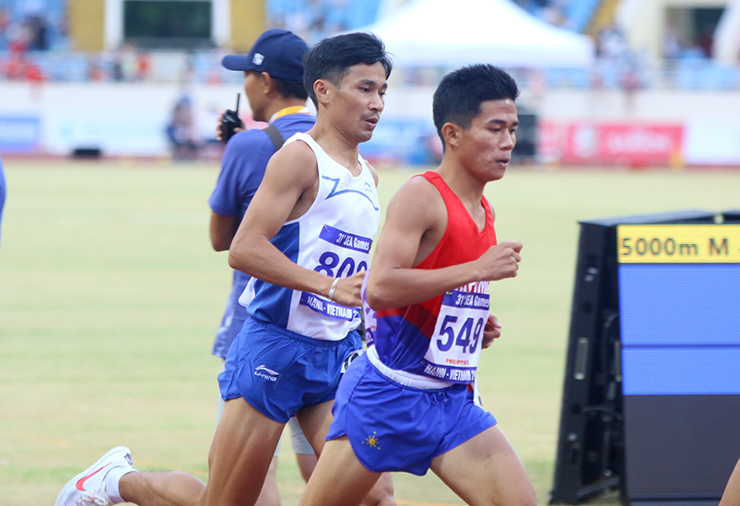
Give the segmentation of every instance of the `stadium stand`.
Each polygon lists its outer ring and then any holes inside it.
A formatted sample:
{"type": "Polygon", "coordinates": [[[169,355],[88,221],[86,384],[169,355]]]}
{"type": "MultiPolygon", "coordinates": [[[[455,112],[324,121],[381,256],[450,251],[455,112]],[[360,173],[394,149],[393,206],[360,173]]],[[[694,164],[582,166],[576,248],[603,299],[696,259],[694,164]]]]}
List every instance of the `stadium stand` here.
{"type": "Polygon", "coordinates": [[[3,0],[0,4],[0,50],[7,51],[16,51],[25,50],[38,51],[66,49],[69,44],[67,10],[67,0],[3,0]]]}
{"type": "Polygon", "coordinates": [[[570,28],[581,33],[585,32],[598,7],[602,0],[572,0],[566,10],[568,20],[567,25],[570,28]]]}
{"type": "MultiPolygon", "coordinates": [[[[150,51],[127,44],[117,50],[98,53],[85,53],[70,51],[67,10],[68,0],[0,0],[0,79],[39,81],[174,81],[200,83],[235,83],[241,81],[242,76],[224,70],[219,61],[229,48],[188,51],[150,51]]],[[[548,89],[564,88],[583,89],[660,88],[694,90],[740,90],[740,67],[717,64],[697,47],[680,47],[676,40],[666,60],[647,60],[644,55],[631,52],[623,34],[613,26],[607,26],[595,34],[596,60],[592,69],[544,69],[537,76],[548,89]]],[[[337,32],[366,26],[376,20],[382,6],[382,0],[266,0],[267,25],[290,29],[312,43],[337,32]]],[[[546,21],[578,31],[585,31],[603,0],[513,0],[524,9],[546,21]]],[[[418,69],[408,69],[408,75],[443,75],[446,68],[436,72],[422,72],[418,69]]],[[[517,73],[523,86],[527,86],[533,73],[517,73]]]]}

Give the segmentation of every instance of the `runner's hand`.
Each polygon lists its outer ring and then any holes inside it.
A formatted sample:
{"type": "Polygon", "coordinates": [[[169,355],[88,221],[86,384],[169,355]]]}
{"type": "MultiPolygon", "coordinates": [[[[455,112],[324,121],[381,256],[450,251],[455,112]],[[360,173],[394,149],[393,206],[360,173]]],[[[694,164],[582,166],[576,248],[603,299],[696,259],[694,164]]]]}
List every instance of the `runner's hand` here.
{"type": "Polygon", "coordinates": [[[489,315],[488,320],[484,328],[483,335],[482,343],[481,345],[483,350],[491,346],[495,339],[499,338],[501,335],[501,330],[502,326],[498,320],[498,318],[493,315],[489,315]]]}
{"type": "Polygon", "coordinates": [[[514,277],[517,275],[518,265],[521,260],[520,252],[523,246],[521,242],[517,241],[507,241],[499,244],[488,249],[478,260],[480,271],[480,280],[494,281],[514,277]]]}
{"type": "MultiPolygon", "coordinates": [[[[362,306],[361,291],[362,284],[367,272],[363,271],[359,272],[346,278],[340,278],[337,284],[332,297],[333,302],[346,306],[358,307],[362,306]]],[[[328,295],[328,291],[327,294],[322,295],[328,295]]]]}

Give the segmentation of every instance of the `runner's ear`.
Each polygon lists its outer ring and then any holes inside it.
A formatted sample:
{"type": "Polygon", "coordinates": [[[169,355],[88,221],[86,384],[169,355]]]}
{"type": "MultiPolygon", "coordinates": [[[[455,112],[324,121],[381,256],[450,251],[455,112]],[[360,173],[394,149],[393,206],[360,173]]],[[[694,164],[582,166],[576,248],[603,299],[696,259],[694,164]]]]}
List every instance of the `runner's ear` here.
{"type": "Polygon", "coordinates": [[[459,142],[459,135],[461,130],[462,130],[460,126],[454,123],[449,122],[444,124],[441,131],[443,136],[445,140],[445,146],[451,146],[456,147],[459,142]]]}
{"type": "Polygon", "coordinates": [[[314,83],[313,87],[318,101],[321,104],[327,105],[330,101],[335,87],[330,81],[322,79],[317,79],[314,83]]]}

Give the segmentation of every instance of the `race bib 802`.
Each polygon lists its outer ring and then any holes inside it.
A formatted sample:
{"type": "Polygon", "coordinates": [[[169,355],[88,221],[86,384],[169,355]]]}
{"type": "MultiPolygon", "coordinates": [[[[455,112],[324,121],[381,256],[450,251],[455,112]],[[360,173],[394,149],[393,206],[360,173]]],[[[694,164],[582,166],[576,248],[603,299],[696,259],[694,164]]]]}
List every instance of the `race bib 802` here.
{"type": "MultiPolygon", "coordinates": [[[[319,239],[310,264],[313,270],[334,278],[342,278],[351,276],[358,272],[367,270],[368,266],[369,252],[372,245],[372,239],[349,233],[325,224],[319,235],[319,239]]],[[[334,303],[323,297],[307,292],[302,292],[299,304],[307,306],[314,311],[334,319],[350,321],[361,316],[358,308],[347,307],[334,303]]]]}

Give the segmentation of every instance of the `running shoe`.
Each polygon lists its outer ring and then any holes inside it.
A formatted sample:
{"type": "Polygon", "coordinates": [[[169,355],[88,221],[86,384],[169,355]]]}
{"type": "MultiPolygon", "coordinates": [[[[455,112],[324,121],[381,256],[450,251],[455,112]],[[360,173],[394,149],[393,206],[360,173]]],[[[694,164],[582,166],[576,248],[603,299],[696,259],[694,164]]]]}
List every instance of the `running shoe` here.
{"type": "Polygon", "coordinates": [[[68,482],[58,495],[54,506],[106,506],[111,502],[105,490],[105,477],[111,469],[118,467],[132,468],[133,464],[129,448],[119,446],[110,450],[91,466],[68,482]]]}

